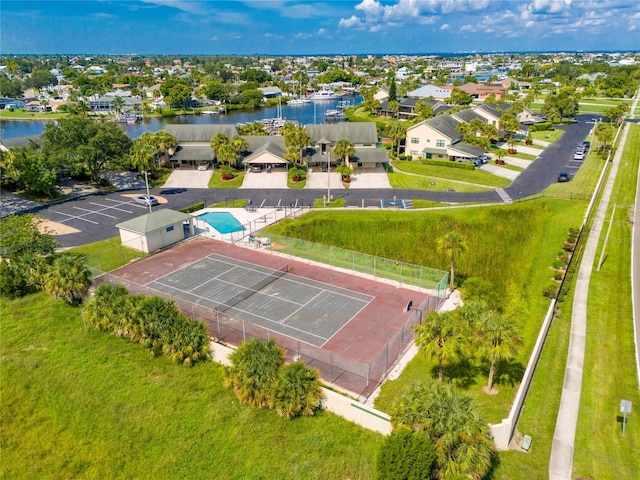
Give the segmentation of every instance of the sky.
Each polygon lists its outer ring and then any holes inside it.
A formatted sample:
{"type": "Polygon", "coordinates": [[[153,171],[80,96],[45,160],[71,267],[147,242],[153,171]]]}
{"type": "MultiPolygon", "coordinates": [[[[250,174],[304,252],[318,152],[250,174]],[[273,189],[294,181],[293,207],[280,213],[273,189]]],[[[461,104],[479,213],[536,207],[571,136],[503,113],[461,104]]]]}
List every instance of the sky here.
{"type": "Polygon", "coordinates": [[[56,1],[0,0],[0,54],[104,54],[309,55],[332,54],[392,54],[491,52],[619,51],[640,50],[640,0],[326,0],[322,1],[272,0],[233,1],[209,0],[56,1]]]}

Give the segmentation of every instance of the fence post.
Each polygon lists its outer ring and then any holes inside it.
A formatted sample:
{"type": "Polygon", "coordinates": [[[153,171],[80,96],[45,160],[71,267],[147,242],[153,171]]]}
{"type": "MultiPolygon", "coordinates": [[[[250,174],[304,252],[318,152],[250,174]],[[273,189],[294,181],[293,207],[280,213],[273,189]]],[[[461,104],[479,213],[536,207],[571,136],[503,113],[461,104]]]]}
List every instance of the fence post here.
{"type": "Polygon", "coordinates": [[[219,311],[217,309],[215,310],[216,318],[218,333],[218,339],[222,340],[221,336],[221,332],[219,315],[219,311]]]}
{"type": "Polygon", "coordinates": [[[245,323],[243,319],[242,323],[243,331],[243,341],[246,341],[246,338],[245,323]]]}

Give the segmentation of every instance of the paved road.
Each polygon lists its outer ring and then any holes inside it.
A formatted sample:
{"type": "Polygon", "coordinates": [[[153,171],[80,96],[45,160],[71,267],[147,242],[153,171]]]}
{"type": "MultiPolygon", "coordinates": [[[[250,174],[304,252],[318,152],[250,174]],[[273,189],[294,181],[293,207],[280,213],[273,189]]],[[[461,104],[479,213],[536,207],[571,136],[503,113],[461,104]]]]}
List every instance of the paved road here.
{"type": "MultiPolygon", "coordinates": [[[[478,192],[419,191],[399,189],[331,189],[332,198],[344,198],[346,207],[372,208],[387,207],[400,204],[403,199],[424,199],[447,203],[499,203],[540,192],[556,181],[559,171],[568,171],[575,146],[584,140],[593,126],[593,115],[576,117],[577,123],[561,127],[565,132],[561,139],[551,145],[508,187],[501,191],[493,190],[478,192]]],[[[118,234],[116,224],[143,214],[144,210],[129,203],[131,192],[118,192],[109,194],[93,195],[42,208],[37,212],[44,217],[77,229],[77,233],[56,236],[57,240],[65,247],[74,246],[112,237],[118,234]]],[[[207,204],[227,202],[231,207],[233,200],[252,198],[255,206],[311,205],[315,199],[327,196],[327,189],[248,189],[158,188],[152,190],[152,194],[162,197],[166,202],[163,207],[177,209],[203,201],[207,204]]]]}

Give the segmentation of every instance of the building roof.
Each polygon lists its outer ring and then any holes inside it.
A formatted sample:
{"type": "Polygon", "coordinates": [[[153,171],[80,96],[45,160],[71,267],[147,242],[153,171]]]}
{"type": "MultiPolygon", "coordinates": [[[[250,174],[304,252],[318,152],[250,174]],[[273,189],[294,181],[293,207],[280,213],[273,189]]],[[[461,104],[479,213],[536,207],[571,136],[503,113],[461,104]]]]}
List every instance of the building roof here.
{"type": "Polygon", "coordinates": [[[180,161],[184,160],[189,161],[189,160],[200,161],[212,161],[214,158],[214,153],[210,146],[178,146],[175,152],[172,156],[172,160],[176,160],[180,161]]]}
{"type": "Polygon", "coordinates": [[[318,125],[314,124],[305,126],[307,132],[314,143],[323,138],[333,143],[341,139],[347,139],[354,144],[366,144],[375,145],[378,140],[376,125],[374,122],[356,122],[352,123],[346,122],[339,122],[341,123],[318,125]]]}
{"type": "MultiPolygon", "coordinates": [[[[257,157],[261,156],[263,153],[267,152],[277,157],[282,160],[281,162],[275,161],[271,161],[257,162],[260,163],[288,163],[284,158],[285,152],[284,148],[274,142],[268,141],[262,145],[258,147],[247,157],[243,160],[243,164],[248,164],[256,161],[257,157]]],[[[271,137],[262,137],[268,139],[271,137]]]]}
{"type": "Polygon", "coordinates": [[[231,124],[212,124],[194,125],[186,124],[182,125],[178,124],[174,124],[165,126],[165,131],[173,135],[176,139],[178,143],[189,142],[210,142],[213,137],[219,133],[223,133],[230,139],[238,135],[238,132],[236,126],[231,124]]]}
{"type": "Polygon", "coordinates": [[[452,114],[452,115],[457,118],[469,124],[472,120],[477,119],[481,120],[483,123],[487,123],[486,118],[477,113],[472,109],[465,109],[452,114]]]}
{"type": "Polygon", "coordinates": [[[167,209],[160,209],[115,225],[120,229],[142,234],[147,234],[177,223],[183,222],[192,218],[189,214],[167,209]]]}
{"type": "Polygon", "coordinates": [[[453,140],[458,140],[462,137],[461,133],[457,131],[456,127],[460,122],[458,121],[450,115],[441,115],[425,120],[424,123],[428,125],[442,134],[447,137],[453,140]]]}
{"type": "Polygon", "coordinates": [[[448,147],[448,151],[452,150],[459,154],[456,156],[463,156],[469,158],[474,158],[481,155],[485,153],[484,149],[467,144],[463,142],[458,142],[448,147]]]}
{"type": "Polygon", "coordinates": [[[416,97],[423,98],[432,97],[436,99],[443,99],[450,98],[451,94],[451,88],[447,88],[443,86],[437,86],[429,84],[407,93],[408,97],[416,97]]]}

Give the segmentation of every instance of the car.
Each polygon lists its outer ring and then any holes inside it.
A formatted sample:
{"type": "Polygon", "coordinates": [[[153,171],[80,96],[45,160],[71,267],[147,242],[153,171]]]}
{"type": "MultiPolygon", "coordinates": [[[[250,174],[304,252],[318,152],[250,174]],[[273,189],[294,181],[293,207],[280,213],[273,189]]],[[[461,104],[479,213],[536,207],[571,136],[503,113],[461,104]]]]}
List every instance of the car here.
{"type": "Polygon", "coordinates": [[[134,198],[134,203],[143,205],[147,206],[152,205],[150,206],[155,206],[159,204],[158,199],[153,196],[152,195],[147,197],[146,195],[142,195],[134,198]]]}
{"type": "Polygon", "coordinates": [[[570,181],[570,177],[569,173],[565,172],[560,172],[558,176],[558,182],[566,182],[570,181]]]}
{"type": "Polygon", "coordinates": [[[261,167],[257,166],[252,166],[251,168],[251,172],[261,172],[261,167]]]}
{"type": "Polygon", "coordinates": [[[208,168],[208,166],[206,165],[199,165],[197,168],[198,171],[206,171],[208,168]]]}
{"type": "Polygon", "coordinates": [[[589,151],[591,144],[591,142],[589,141],[585,141],[581,144],[584,146],[585,151],[589,151]]]}
{"type": "Polygon", "coordinates": [[[574,160],[584,160],[585,156],[584,152],[577,151],[574,155],[574,160]]]}

